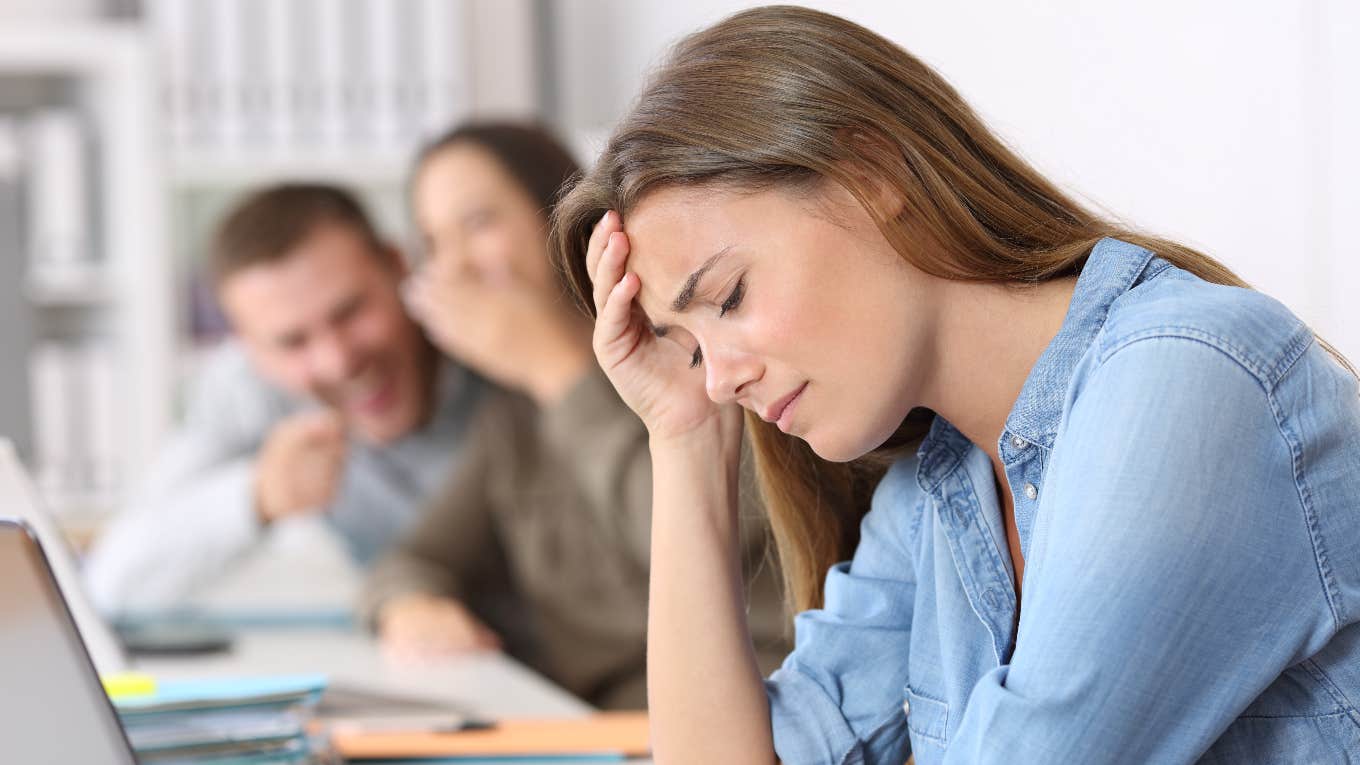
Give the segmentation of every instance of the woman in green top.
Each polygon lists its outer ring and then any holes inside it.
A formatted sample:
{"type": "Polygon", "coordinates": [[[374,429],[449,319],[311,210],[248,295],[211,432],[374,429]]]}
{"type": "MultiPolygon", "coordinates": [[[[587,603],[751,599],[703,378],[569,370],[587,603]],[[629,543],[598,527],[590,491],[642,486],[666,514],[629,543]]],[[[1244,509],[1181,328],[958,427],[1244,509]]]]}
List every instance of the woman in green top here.
{"type": "MultiPolygon", "coordinates": [[[[503,646],[566,688],[601,707],[640,707],[645,705],[645,634],[651,499],[651,472],[646,429],[619,398],[592,359],[590,321],[575,308],[546,253],[548,217],[558,186],[578,170],[568,154],[547,132],[528,126],[489,124],[460,127],[424,150],[417,164],[412,188],[413,208],[428,260],[411,284],[408,303],[437,345],[500,387],[485,396],[472,423],[467,458],[412,533],[374,567],[363,606],[390,651],[409,659],[503,646]]],[[[751,512],[747,538],[748,571],[753,572],[752,609],[765,664],[772,669],[787,650],[776,573],[764,560],[765,529],[759,513],[751,512]]]]}

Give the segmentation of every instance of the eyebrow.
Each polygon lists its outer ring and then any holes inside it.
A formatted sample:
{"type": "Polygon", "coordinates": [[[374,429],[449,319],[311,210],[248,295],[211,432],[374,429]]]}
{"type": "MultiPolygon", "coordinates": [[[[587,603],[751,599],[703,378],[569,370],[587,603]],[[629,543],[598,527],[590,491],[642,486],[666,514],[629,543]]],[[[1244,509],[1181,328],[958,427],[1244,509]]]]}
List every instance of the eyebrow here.
{"type": "MultiPolygon", "coordinates": [[[[678,314],[687,310],[697,291],[699,283],[707,272],[724,256],[732,249],[734,245],[728,245],[709,258],[687,278],[684,284],[672,302],[671,311],[678,314]]],[[[644,311],[643,315],[655,337],[665,337],[670,329],[669,325],[653,323],[644,311]]]]}
{"type": "Polygon", "coordinates": [[[732,245],[728,245],[708,259],[689,276],[681,289],[671,304],[671,310],[675,313],[681,313],[687,310],[697,291],[698,284],[715,263],[732,249],[732,245]]]}

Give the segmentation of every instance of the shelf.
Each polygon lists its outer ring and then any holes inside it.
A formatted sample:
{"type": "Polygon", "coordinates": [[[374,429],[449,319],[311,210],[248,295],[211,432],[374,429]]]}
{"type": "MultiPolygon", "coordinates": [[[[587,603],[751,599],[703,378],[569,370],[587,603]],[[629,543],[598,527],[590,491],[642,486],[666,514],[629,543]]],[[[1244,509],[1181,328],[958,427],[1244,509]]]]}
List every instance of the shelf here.
{"type": "Polygon", "coordinates": [[[0,70],[7,74],[99,74],[112,60],[140,54],[146,35],[134,21],[83,20],[72,22],[38,21],[28,22],[7,22],[0,29],[0,70]]]}
{"type": "Polygon", "coordinates": [[[116,296],[116,290],[106,269],[101,266],[87,264],[64,267],[47,267],[31,271],[25,281],[25,296],[36,305],[54,307],[97,307],[112,303],[116,296]]]}
{"type": "Polygon", "coordinates": [[[366,186],[374,185],[400,187],[405,183],[411,157],[404,153],[377,153],[336,149],[331,151],[311,153],[283,152],[276,150],[206,152],[185,153],[172,158],[170,164],[170,179],[173,184],[181,188],[212,188],[228,186],[243,186],[290,180],[319,180],[366,186]]]}

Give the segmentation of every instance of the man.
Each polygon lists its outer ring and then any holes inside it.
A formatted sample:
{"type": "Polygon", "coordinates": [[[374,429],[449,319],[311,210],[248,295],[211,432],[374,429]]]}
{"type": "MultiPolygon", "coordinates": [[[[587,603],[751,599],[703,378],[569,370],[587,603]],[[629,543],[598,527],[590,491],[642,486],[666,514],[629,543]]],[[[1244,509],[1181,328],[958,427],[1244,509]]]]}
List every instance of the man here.
{"type": "Polygon", "coordinates": [[[229,214],[219,230],[210,257],[214,288],[236,335],[207,363],[183,424],[153,468],[140,496],[105,532],[86,563],[86,580],[99,608],[110,613],[172,606],[220,573],[276,520],[321,512],[346,541],[356,562],[366,563],[416,517],[422,503],[446,478],[480,386],[474,377],[441,358],[403,308],[399,287],[406,271],[399,253],[382,242],[358,203],[344,190],[324,185],[282,185],[255,193],[229,214]]]}

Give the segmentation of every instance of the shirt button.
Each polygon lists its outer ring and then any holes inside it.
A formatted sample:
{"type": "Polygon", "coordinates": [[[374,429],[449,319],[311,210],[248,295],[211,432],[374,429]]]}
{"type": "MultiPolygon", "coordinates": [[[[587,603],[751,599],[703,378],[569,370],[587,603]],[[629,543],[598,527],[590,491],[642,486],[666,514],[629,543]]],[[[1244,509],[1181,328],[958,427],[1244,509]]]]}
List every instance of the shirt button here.
{"type": "Polygon", "coordinates": [[[998,610],[1001,605],[1001,598],[997,591],[994,589],[987,589],[983,594],[983,600],[987,607],[993,610],[998,610]]]}
{"type": "Polygon", "coordinates": [[[1037,487],[1032,483],[1026,482],[1023,489],[1026,497],[1031,501],[1037,499],[1038,493],[1037,487]]]}
{"type": "Polygon", "coordinates": [[[1017,449],[1024,449],[1026,446],[1026,442],[1021,437],[1017,436],[1013,436],[1011,440],[1012,446],[1017,449]]]}
{"type": "Polygon", "coordinates": [[[910,716],[910,700],[904,700],[902,707],[904,715],[910,716]]]}

